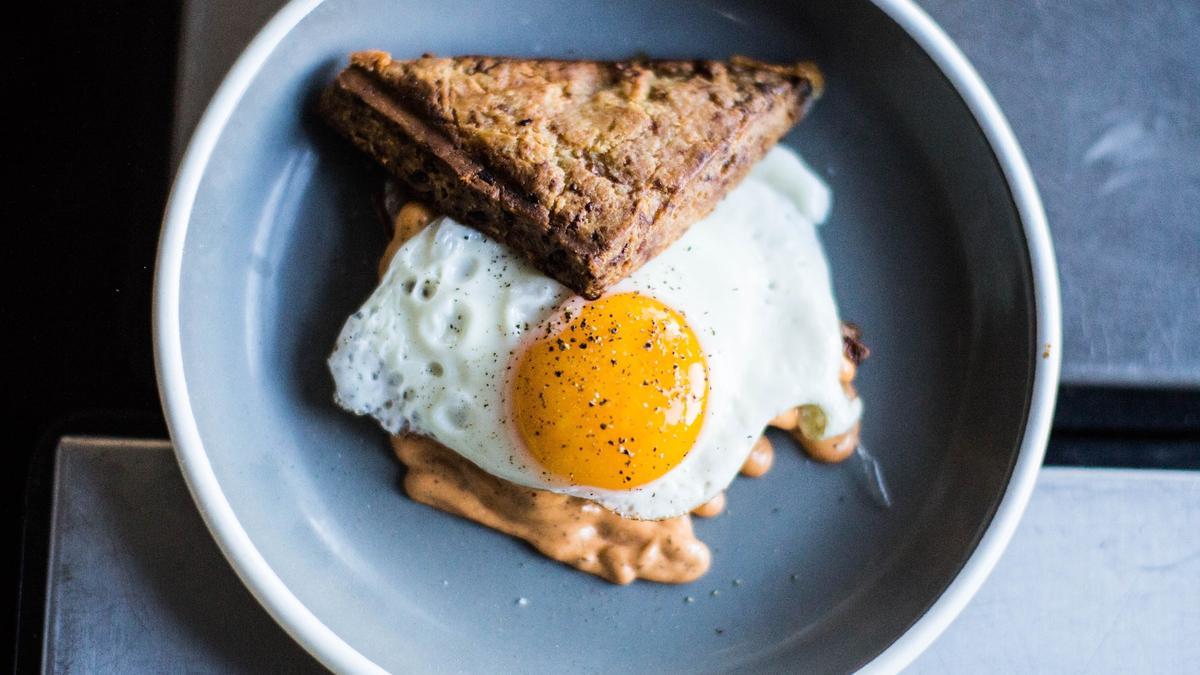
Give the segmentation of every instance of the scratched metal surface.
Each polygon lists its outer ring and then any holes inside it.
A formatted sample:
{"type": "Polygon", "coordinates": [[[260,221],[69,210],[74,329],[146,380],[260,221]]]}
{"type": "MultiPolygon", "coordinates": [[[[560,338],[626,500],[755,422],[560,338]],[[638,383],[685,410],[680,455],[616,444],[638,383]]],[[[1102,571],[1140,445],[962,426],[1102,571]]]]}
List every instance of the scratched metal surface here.
{"type": "MultiPolygon", "coordinates": [[[[1200,643],[1194,636],[1200,621],[1200,493],[1200,472],[1044,468],[1026,515],[999,566],[957,621],[912,667],[912,672],[1107,672],[1136,673],[1193,671],[1200,660],[1200,643]]],[[[319,668],[257,605],[221,557],[194,508],[166,442],[78,439],[65,439],[58,450],[51,537],[44,670],[55,673],[132,672],[318,672],[319,668]]]]}
{"type": "Polygon", "coordinates": [[[324,672],[267,615],[237,578],[208,533],[188,493],[168,443],[161,441],[108,440],[65,438],[58,447],[54,481],[42,671],[50,673],[201,673],[324,672]]]}
{"type": "Polygon", "coordinates": [[[919,657],[908,673],[1195,673],[1200,661],[1200,642],[1195,631],[1200,624],[1200,495],[1200,473],[1150,470],[1044,468],[1025,517],[1003,558],[972,602],[931,648],[919,657]]]}
{"type": "Polygon", "coordinates": [[[1200,4],[1190,0],[1131,2],[1027,0],[1004,2],[948,0],[924,0],[923,5],[959,44],[992,89],[1027,154],[1040,187],[1055,240],[1063,287],[1064,325],[1063,382],[1074,384],[1164,385],[1200,387],[1200,68],[1200,4]]]}
{"type": "MultiPolygon", "coordinates": [[[[1200,164],[1200,3],[1178,0],[1147,3],[1086,0],[1070,3],[1036,0],[989,1],[923,0],[922,5],[961,46],[990,86],[1025,149],[1044,198],[1061,267],[1064,312],[1063,383],[1080,385],[1200,387],[1200,164]]],[[[282,0],[185,0],[175,139],[175,157],[231,62],[282,0]]]]}

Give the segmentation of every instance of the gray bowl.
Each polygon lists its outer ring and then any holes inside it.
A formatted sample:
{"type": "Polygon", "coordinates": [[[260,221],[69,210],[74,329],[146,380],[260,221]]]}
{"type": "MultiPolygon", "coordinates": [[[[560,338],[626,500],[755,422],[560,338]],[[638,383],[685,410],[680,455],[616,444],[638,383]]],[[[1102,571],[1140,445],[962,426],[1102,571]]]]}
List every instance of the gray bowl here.
{"type": "Polygon", "coordinates": [[[322,662],[338,670],[551,671],[667,670],[671,671],[899,669],[925,647],[961,609],[997,560],[1024,508],[1043,455],[1058,374],[1059,316],[1057,283],[1045,219],[1028,168],[999,110],[968,63],[938,28],[907,0],[792,2],[423,2],[380,0],[297,0],[280,12],[247,49],[215,97],[190,144],[167,208],[156,277],[155,334],[161,393],[181,467],[203,515],[234,568],[272,615],[322,662]],[[858,465],[823,466],[786,451],[765,479],[736,481],[729,493],[729,513],[696,527],[715,553],[712,571],[696,584],[617,587],[539,557],[522,543],[408,501],[399,488],[401,473],[377,427],[336,410],[324,362],[343,319],[368,294],[384,239],[369,202],[378,174],[312,118],[312,96],[343,65],[348,51],[380,47],[398,55],[480,53],[577,57],[724,56],[740,53],[773,60],[816,58],[828,76],[827,94],[786,142],[796,147],[833,187],[836,205],[823,231],[843,315],[863,325],[874,355],[861,372],[866,443],[881,462],[894,501],[889,509],[872,502],[858,465]]]}

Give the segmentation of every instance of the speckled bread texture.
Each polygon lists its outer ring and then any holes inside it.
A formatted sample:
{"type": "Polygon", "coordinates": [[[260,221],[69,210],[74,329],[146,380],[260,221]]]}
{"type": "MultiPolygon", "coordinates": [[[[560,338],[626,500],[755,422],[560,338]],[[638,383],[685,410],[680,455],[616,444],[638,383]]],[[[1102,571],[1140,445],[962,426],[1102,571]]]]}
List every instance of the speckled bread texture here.
{"type": "Polygon", "coordinates": [[[352,54],[351,63],[321,97],[320,110],[331,125],[441,211],[480,230],[527,257],[537,268],[587,298],[594,298],[668,246],[718,202],[806,111],[823,87],[820,72],[813,64],[773,65],[738,56],[728,61],[639,61],[617,62],[534,60],[489,57],[423,58],[401,62],[378,50],[352,54]]]}

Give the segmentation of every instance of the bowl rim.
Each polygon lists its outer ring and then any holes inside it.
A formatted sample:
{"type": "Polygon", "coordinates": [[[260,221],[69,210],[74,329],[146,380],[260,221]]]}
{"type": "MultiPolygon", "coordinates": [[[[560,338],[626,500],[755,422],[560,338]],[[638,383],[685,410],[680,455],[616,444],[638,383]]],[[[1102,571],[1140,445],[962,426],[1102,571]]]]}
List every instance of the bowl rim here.
{"type": "MultiPolygon", "coordinates": [[[[163,219],[155,269],[152,308],[153,343],[159,393],[177,461],[204,522],[237,575],[268,613],[307,651],[332,671],[386,672],[336,634],[292,593],[257,549],[226,498],[209,462],[192,409],[183,367],[179,303],[184,243],[200,183],[221,133],[263,64],[292,29],[325,0],[291,0],[263,27],[238,58],[207,107],[187,147],[169,195],[163,219]]],[[[1021,223],[1029,255],[1034,307],[1036,346],[1045,351],[1036,358],[1025,428],[1008,483],[992,517],[962,568],[940,595],[902,635],[862,667],[862,672],[897,672],[909,664],[942,633],[976,593],[1009,543],[1033,491],[1049,435],[1061,365],[1061,315],[1059,283],[1051,239],[1042,203],[1028,163],[1002,111],[972,65],[939,25],[911,0],[870,0],[898,25],[923,49],[959,94],[985,136],[1006,179],[1021,223]]]]}

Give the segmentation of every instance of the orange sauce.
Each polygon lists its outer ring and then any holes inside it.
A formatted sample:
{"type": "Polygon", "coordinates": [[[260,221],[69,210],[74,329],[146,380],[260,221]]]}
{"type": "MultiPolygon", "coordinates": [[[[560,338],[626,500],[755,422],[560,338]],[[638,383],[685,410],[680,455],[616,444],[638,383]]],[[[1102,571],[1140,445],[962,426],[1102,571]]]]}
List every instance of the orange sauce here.
{"type": "Polygon", "coordinates": [[[546,556],[619,584],[627,584],[639,578],[666,583],[684,583],[697,579],[707,571],[711,557],[708,547],[694,535],[689,515],[658,521],[644,521],[624,518],[585,499],[515,485],[488,474],[454,452],[432,440],[416,436],[395,436],[392,441],[396,455],[408,469],[404,482],[405,491],[414,500],[524,540],[546,556]]]}

